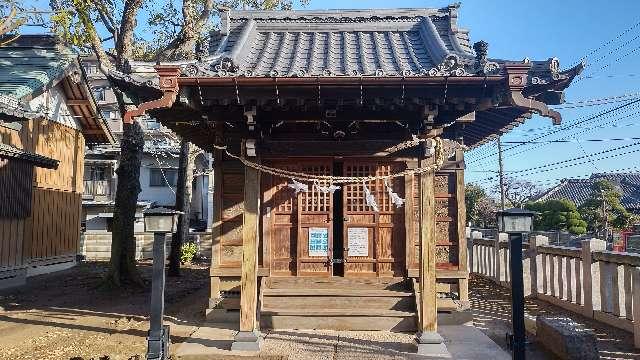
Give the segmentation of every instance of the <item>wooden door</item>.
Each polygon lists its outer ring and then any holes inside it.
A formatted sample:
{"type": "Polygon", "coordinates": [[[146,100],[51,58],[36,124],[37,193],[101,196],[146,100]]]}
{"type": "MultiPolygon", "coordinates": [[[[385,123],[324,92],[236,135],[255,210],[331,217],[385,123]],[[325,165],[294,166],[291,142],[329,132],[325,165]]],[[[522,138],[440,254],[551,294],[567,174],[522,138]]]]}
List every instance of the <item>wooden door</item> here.
{"type": "MultiPolygon", "coordinates": [[[[344,241],[345,277],[370,277],[374,276],[389,277],[404,276],[405,246],[404,215],[404,209],[396,207],[391,201],[383,180],[368,181],[366,185],[375,198],[379,208],[378,213],[366,203],[365,192],[362,184],[351,184],[346,186],[343,192],[344,202],[344,241]]],[[[401,163],[351,160],[344,162],[344,176],[382,176],[402,171],[405,165],[401,163]]],[[[400,177],[387,182],[400,197],[404,198],[404,178],[400,177]]]]}
{"type": "MultiPolygon", "coordinates": [[[[294,191],[287,186],[288,179],[271,175],[267,176],[262,175],[264,196],[263,207],[263,219],[262,223],[263,229],[263,256],[269,265],[271,276],[295,276],[297,269],[297,239],[298,235],[297,212],[298,203],[294,191]]],[[[299,171],[298,167],[286,162],[267,162],[269,166],[290,171],[299,171]]]]}
{"type": "MultiPolygon", "coordinates": [[[[297,276],[332,276],[333,270],[331,259],[333,259],[333,198],[331,193],[322,193],[309,184],[309,191],[298,193],[298,210],[297,214],[298,222],[298,247],[297,276]],[[326,239],[326,249],[323,241],[320,249],[317,242],[310,244],[310,237],[314,233],[317,238],[326,239]]],[[[331,175],[333,164],[331,160],[306,160],[301,162],[300,168],[302,173],[317,175],[331,175]]]]}
{"type": "MultiPolygon", "coordinates": [[[[331,194],[323,194],[313,189],[309,182],[309,192],[295,194],[294,190],[288,187],[289,179],[275,176],[263,176],[263,187],[263,211],[265,215],[263,219],[264,257],[270,265],[271,276],[332,276],[331,260],[333,256],[333,236],[332,215],[333,202],[331,194]],[[326,253],[316,247],[309,250],[309,233],[316,234],[326,234],[326,253]]],[[[285,160],[267,162],[267,165],[286,170],[318,175],[330,175],[332,171],[332,160],[289,159],[285,160]]]]}

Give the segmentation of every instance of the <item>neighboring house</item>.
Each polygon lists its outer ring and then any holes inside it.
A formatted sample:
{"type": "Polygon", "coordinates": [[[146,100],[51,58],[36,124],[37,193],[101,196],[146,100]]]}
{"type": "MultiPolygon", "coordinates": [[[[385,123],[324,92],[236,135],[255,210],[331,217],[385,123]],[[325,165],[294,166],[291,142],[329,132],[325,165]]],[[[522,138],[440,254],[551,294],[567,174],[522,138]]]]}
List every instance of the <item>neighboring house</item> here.
{"type": "Polygon", "coordinates": [[[592,192],[591,188],[594,182],[603,179],[607,180],[614,184],[618,188],[622,195],[621,200],[622,205],[630,212],[636,214],[640,214],[640,173],[619,173],[615,174],[597,173],[586,179],[564,179],[557,185],[548,190],[535,200],[542,201],[552,199],[558,200],[561,199],[567,199],[573,202],[579,207],[590,197],[592,192]]]}
{"type": "Polygon", "coordinates": [[[22,284],[28,276],[66,268],[75,265],[79,241],[85,145],[113,143],[113,137],[97,108],[78,57],[72,50],[57,43],[51,35],[24,35],[0,48],[0,200],[0,287],[22,284]]]}
{"type": "MultiPolygon", "coordinates": [[[[111,230],[117,180],[116,171],[120,154],[119,140],[122,136],[122,122],[115,95],[108,81],[99,68],[95,57],[87,56],[82,58],[82,63],[100,110],[116,139],[116,144],[94,147],[88,150],[85,157],[84,188],[82,205],[83,211],[83,228],[85,232],[82,253],[90,259],[105,259],[110,256],[111,230]]],[[[141,161],[140,176],[141,192],[138,197],[138,208],[135,229],[138,239],[147,239],[143,234],[142,212],[146,207],[158,206],[173,207],[175,203],[175,190],[177,179],[179,156],[179,139],[169,130],[151,118],[140,119],[145,139],[144,153],[141,161]]],[[[209,188],[209,174],[212,167],[210,155],[201,151],[196,157],[193,183],[190,221],[192,229],[204,231],[211,228],[211,218],[212,195],[209,188]]],[[[146,257],[142,252],[138,252],[138,257],[146,257]]],[[[140,248],[148,246],[144,244],[139,244],[140,248]]]]}

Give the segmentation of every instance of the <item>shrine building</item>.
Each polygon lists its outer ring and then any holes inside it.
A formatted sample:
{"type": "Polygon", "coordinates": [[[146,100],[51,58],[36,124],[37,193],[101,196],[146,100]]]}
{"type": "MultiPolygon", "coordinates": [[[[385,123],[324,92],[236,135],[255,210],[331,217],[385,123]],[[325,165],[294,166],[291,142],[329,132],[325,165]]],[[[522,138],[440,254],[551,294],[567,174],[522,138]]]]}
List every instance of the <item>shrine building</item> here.
{"type": "Polygon", "coordinates": [[[478,146],[515,127],[536,113],[559,125],[561,116],[547,106],[563,103],[563,92],[584,67],[580,64],[563,72],[557,59],[507,61],[490,57],[487,42],[470,43],[468,31],[458,26],[458,5],[437,9],[264,11],[222,11],[221,28],[198,48],[198,60],[159,64],[131,63],[131,74],[110,73],[113,82],[126,91],[136,108],[125,115],[126,124],[145,112],[215,157],[214,184],[214,217],[209,316],[222,318],[231,316],[241,323],[237,341],[243,345],[257,343],[260,328],[418,331],[423,341],[437,341],[437,320],[469,308],[467,252],[465,238],[464,151],[478,146]]]}

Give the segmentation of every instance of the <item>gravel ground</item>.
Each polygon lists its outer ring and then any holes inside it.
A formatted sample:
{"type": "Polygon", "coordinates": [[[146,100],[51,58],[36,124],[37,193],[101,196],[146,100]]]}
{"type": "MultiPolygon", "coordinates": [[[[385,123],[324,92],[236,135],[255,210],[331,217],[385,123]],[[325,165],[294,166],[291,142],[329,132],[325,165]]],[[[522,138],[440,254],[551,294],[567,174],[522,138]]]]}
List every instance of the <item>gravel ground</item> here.
{"type": "MultiPolygon", "coordinates": [[[[509,289],[498,286],[489,280],[473,274],[470,280],[470,295],[471,305],[474,316],[474,325],[502,347],[507,348],[505,334],[510,330],[511,300],[509,289]]],[[[633,345],[633,334],[593,320],[537,299],[531,299],[526,302],[526,312],[533,316],[542,315],[556,315],[568,317],[592,330],[597,334],[599,351],[601,359],[640,359],[640,349],[635,349],[633,345]]],[[[553,357],[544,351],[533,343],[528,346],[528,354],[527,359],[548,359],[553,357]]]]}

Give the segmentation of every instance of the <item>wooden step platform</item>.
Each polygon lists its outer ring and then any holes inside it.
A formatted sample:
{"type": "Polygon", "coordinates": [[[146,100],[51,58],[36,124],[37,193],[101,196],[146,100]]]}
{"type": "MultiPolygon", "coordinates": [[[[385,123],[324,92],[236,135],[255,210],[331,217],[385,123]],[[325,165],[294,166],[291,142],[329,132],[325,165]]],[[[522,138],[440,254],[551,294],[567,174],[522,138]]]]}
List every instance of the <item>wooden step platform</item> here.
{"type": "Polygon", "coordinates": [[[269,329],[330,330],[375,330],[416,331],[415,297],[412,290],[411,282],[403,278],[387,278],[353,279],[336,277],[332,278],[272,278],[263,278],[261,288],[261,298],[260,321],[262,328],[269,329]]]}

